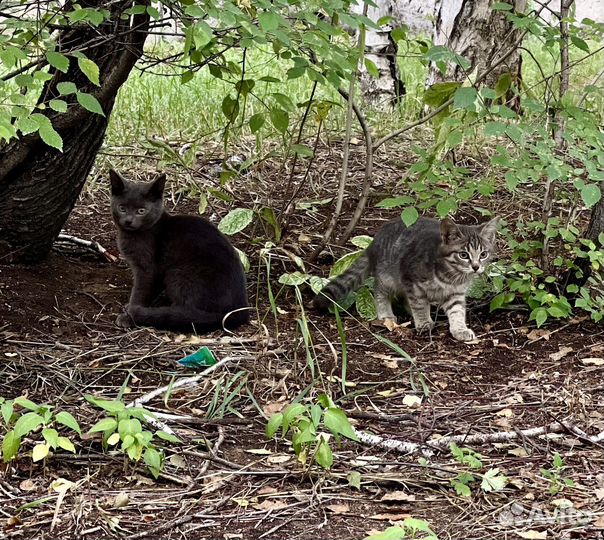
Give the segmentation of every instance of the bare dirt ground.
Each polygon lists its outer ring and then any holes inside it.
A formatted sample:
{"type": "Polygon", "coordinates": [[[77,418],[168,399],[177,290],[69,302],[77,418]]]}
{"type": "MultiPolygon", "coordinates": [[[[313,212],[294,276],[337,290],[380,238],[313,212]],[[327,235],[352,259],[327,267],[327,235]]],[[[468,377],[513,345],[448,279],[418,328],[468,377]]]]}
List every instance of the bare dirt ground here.
{"type": "MultiPolygon", "coordinates": [[[[602,366],[596,361],[604,356],[603,329],[577,314],[573,320],[536,331],[523,310],[490,313],[482,303],[471,303],[469,319],[480,341],[473,344],[456,343],[441,322],[430,337],[408,331],[395,336],[350,316],[344,318],[348,353],[347,392],[341,392],[341,344],[334,318],[306,312],[315,343],[317,376],[313,383],[296,319],[302,317],[291,290],[276,282],[282,272],[295,270],[289,257],[274,258],[270,280],[280,311],[275,320],[267,302],[266,269],[258,257],[262,229],[251,230],[235,238],[236,245],[250,255],[249,295],[257,310],[253,322],[231,337],[219,331],[201,338],[141,328],[126,333],[112,323],[129,296],[130,274],[124,263],[109,263],[97,255],[56,251],[40,266],[0,266],[0,397],[24,396],[71,412],[86,429],[93,425],[99,413],[83,399],[90,394],[114,399],[123,386],[128,401],[192,372],[175,362],[206,343],[219,359],[229,356],[233,359],[193,390],[176,391],[147,403],[150,411],[186,415],[187,420],[168,422],[185,443],[165,446],[165,470],[156,482],[142,466],[129,465],[120,453],[104,452],[95,437],[78,443],[77,453],[59,452],[43,463],[32,463],[27,440],[24,455],[0,468],[0,537],[13,538],[327,538],[362,538],[411,516],[427,520],[441,539],[602,538],[604,527],[604,481],[602,448],[566,428],[540,437],[521,437],[506,442],[471,445],[482,457],[482,474],[495,467],[510,479],[504,490],[487,493],[474,484],[470,498],[457,495],[450,482],[463,468],[448,451],[435,453],[422,465],[418,455],[407,455],[377,447],[348,442],[336,447],[332,471],[303,470],[286,440],[267,441],[264,433],[266,422],[257,407],[271,415],[300,395],[315,396],[326,390],[347,413],[356,428],[401,441],[424,442],[438,435],[490,433],[545,426],[568,419],[591,436],[604,430],[602,366]],[[551,468],[555,451],[565,459],[562,477],[572,479],[575,485],[553,494],[541,468],[551,468]],[[392,338],[413,358],[412,364],[375,338],[375,333],[392,338]],[[62,498],[50,485],[60,477],[76,483],[62,498]],[[402,400],[410,395],[422,398],[419,407],[408,407],[402,400]],[[360,473],[360,488],[350,486],[347,478],[352,471],[360,473]]],[[[101,188],[83,197],[66,226],[66,232],[97,241],[116,254],[114,229],[109,216],[107,191],[101,188]]],[[[326,204],[314,212],[296,211],[284,246],[304,259],[320,236],[331,208],[326,204]]],[[[277,168],[267,164],[255,173],[251,189],[238,191],[242,204],[279,201],[277,168]]],[[[325,156],[322,170],[302,193],[302,201],[332,197],[337,168],[329,169],[330,156],[325,156]]],[[[377,169],[377,189],[390,190],[401,176],[405,161],[390,159],[377,169]]],[[[373,233],[382,221],[394,215],[376,211],[372,203],[356,233],[373,233]]],[[[178,212],[196,212],[197,202],[175,197],[178,212]]],[[[327,256],[311,273],[327,275],[331,261],[327,256]]],[[[345,211],[356,201],[352,189],[345,211]]],[[[513,210],[506,200],[502,204],[509,217],[513,210]]],[[[224,205],[212,209],[224,216],[224,205]]],[[[336,257],[347,251],[333,247],[336,257]]]]}

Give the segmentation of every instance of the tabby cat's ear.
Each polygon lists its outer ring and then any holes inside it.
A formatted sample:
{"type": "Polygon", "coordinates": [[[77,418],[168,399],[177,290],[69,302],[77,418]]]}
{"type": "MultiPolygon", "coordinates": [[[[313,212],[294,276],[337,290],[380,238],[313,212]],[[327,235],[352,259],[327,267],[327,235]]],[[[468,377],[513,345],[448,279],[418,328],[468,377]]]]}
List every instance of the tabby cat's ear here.
{"type": "Polygon", "coordinates": [[[111,183],[111,191],[112,195],[120,195],[124,192],[125,188],[125,184],[124,180],[120,174],[113,169],[109,169],[109,175],[111,183]]]}
{"type": "Polygon", "coordinates": [[[491,241],[494,241],[495,235],[498,228],[500,219],[499,217],[495,217],[483,225],[481,231],[481,235],[485,238],[491,241]]]}
{"type": "Polygon", "coordinates": [[[154,198],[158,199],[162,198],[166,182],[166,173],[160,173],[151,184],[148,194],[154,198]]]}
{"type": "Polygon", "coordinates": [[[447,218],[442,220],[440,224],[440,228],[441,238],[444,244],[448,244],[456,240],[459,240],[462,236],[461,232],[455,223],[447,218]]]}

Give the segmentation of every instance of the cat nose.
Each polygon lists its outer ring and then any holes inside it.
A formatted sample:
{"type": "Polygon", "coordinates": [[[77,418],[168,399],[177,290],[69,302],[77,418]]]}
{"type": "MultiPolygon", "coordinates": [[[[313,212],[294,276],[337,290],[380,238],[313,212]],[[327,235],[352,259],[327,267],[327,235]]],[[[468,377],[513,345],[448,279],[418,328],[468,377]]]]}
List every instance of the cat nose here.
{"type": "Polygon", "coordinates": [[[124,220],[124,225],[127,226],[131,226],[133,222],[132,218],[127,218],[125,219],[124,220]]]}
{"type": "Polygon", "coordinates": [[[472,269],[476,272],[480,269],[480,265],[475,263],[472,264],[472,269]]]}

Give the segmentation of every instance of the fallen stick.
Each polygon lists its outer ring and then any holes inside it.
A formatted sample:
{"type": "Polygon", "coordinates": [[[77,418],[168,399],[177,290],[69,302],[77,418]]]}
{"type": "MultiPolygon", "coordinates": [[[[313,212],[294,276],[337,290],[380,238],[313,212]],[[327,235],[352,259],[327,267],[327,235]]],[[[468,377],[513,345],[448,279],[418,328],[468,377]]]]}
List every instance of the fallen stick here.
{"type": "MultiPolygon", "coordinates": [[[[554,422],[546,426],[515,431],[511,431],[469,435],[453,435],[427,441],[423,444],[389,439],[362,431],[356,431],[359,440],[364,443],[407,454],[421,452],[427,455],[433,454],[435,450],[443,450],[448,448],[451,443],[462,443],[466,445],[509,441],[521,437],[534,437],[550,433],[558,433],[568,430],[566,426],[559,422],[554,422]]],[[[604,431],[594,436],[587,436],[587,441],[597,444],[604,439],[604,431]]]]}
{"type": "Polygon", "coordinates": [[[247,356],[226,356],[215,364],[207,368],[200,373],[194,376],[180,379],[173,383],[154,390],[140,397],[126,405],[128,407],[137,407],[170,390],[171,391],[178,389],[187,388],[191,386],[196,386],[199,382],[201,380],[214,371],[229,362],[236,360],[251,359],[255,357],[247,356]]]}
{"type": "Polygon", "coordinates": [[[81,238],[66,234],[62,233],[58,235],[56,240],[59,241],[67,242],[82,246],[92,250],[102,255],[107,261],[114,263],[118,262],[118,258],[103,247],[102,245],[95,241],[86,240],[81,238]]]}

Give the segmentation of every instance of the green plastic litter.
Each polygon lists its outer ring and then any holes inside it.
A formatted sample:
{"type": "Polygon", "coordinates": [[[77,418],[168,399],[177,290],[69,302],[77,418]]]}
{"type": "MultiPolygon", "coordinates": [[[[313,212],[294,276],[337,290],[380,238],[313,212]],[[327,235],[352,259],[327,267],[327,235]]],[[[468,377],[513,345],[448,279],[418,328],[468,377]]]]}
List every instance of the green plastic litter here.
{"type": "Polygon", "coordinates": [[[212,352],[208,347],[204,346],[194,353],[185,357],[178,361],[178,363],[184,366],[189,367],[208,367],[216,364],[217,360],[212,352]]]}

